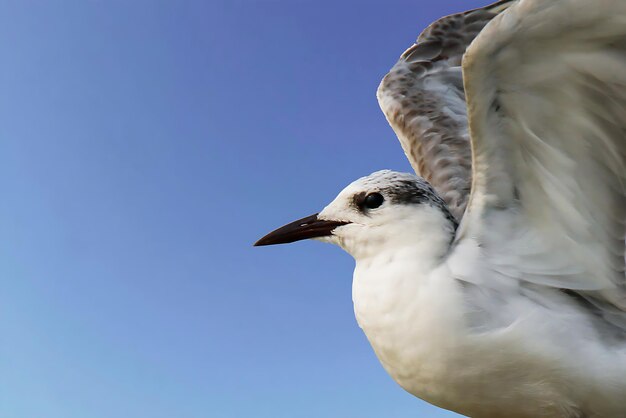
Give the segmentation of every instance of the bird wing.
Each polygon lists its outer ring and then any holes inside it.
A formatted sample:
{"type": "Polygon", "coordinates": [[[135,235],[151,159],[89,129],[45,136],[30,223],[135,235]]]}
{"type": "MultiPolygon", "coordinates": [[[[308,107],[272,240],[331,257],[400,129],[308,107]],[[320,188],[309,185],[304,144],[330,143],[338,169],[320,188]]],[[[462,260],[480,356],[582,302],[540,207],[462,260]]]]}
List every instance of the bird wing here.
{"type": "Polygon", "coordinates": [[[473,158],[472,190],[463,222],[457,234],[457,246],[474,242],[479,255],[494,274],[485,277],[508,278],[567,290],[584,296],[606,310],[626,311],[626,282],[624,274],[626,193],[626,0],[520,0],[486,26],[467,50],[463,62],[464,83],[466,91],[473,158]]]}
{"type": "Polygon", "coordinates": [[[465,209],[471,186],[471,153],[461,67],[461,61],[466,49],[487,23],[511,4],[513,0],[503,0],[486,7],[445,17],[435,22],[422,32],[415,44],[403,53],[399,60],[381,82],[377,94],[379,103],[388,121],[399,138],[404,151],[416,173],[429,181],[443,198],[456,218],[460,220],[465,209]]]}

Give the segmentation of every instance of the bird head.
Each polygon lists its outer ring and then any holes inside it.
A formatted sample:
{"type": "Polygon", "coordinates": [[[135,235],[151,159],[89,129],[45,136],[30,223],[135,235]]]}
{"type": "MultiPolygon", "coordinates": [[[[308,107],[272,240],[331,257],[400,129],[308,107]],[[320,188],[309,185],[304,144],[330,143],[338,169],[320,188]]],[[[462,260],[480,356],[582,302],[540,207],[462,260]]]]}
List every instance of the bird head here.
{"type": "Polygon", "coordinates": [[[448,245],[457,225],[444,202],[425,179],[411,174],[383,170],[356,180],[340,192],[336,198],[319,213],[292,222],[271,232],[256,242],[254,246],[260,246],[289,243],[305,239],[315,239],[339,245],[356,259],[370,256],[386,248],[396,248],[427,243],[428,239],[435,239],[444,235],[448,245]]]}

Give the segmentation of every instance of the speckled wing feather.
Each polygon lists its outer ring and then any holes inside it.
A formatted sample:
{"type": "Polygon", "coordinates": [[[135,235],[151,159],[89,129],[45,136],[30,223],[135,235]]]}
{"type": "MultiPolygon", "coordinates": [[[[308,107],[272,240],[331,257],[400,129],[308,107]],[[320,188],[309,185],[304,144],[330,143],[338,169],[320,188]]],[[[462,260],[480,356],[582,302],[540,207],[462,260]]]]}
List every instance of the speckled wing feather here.
{"type": "Polygon", "coordinates": [[[377,95],[381,108],[400,141],[406,155],[416,173],[430,182],[445,201],[456,218],[461,221],[467,202],[471,185],[471,152],[461,66],[462,57],[467,47],[490,20],[509,6],[514,1],[504,0],[486,7],[445,17],[431,24],[419,37],[416,43],[408,49],[381,82],[377,95]]]}

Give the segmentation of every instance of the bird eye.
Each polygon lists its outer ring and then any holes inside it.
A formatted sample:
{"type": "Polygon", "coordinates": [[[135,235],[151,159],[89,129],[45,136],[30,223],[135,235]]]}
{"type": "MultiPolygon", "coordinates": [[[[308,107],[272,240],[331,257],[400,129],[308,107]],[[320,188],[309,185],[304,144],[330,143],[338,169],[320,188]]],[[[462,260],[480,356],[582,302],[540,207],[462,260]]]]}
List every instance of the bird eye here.
{"type": "Polygon", "coordinates": [[[374,209],[380,207],[384,201],[384,197],[379,193],[372,193],[368,195],[364,199],[363,203],[363,207],[367,208],[368,209],[374,209]]]}

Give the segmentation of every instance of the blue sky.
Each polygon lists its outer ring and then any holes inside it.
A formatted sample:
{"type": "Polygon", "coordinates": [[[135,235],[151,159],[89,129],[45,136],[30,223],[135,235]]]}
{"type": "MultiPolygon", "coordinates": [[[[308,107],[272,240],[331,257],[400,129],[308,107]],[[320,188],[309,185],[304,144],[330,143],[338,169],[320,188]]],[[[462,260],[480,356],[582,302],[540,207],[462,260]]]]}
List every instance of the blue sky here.
{"type": "Polygon", "coordinates": [[[453,417],[406,394],[382,369],[353,317],[351,294],[352,259],[335,247],[314,242],[253,249],[252,242],[273,228],[321,209],[348,182],[379,169],[411,170],[375,101],[375,91],[381,77],[428,23],[439,16],[487,3],[475,1],[351,2],[295,1],[30,1],[0,2],[0,115],[0,296],[0,418],[251,417],[453,417]]]}

